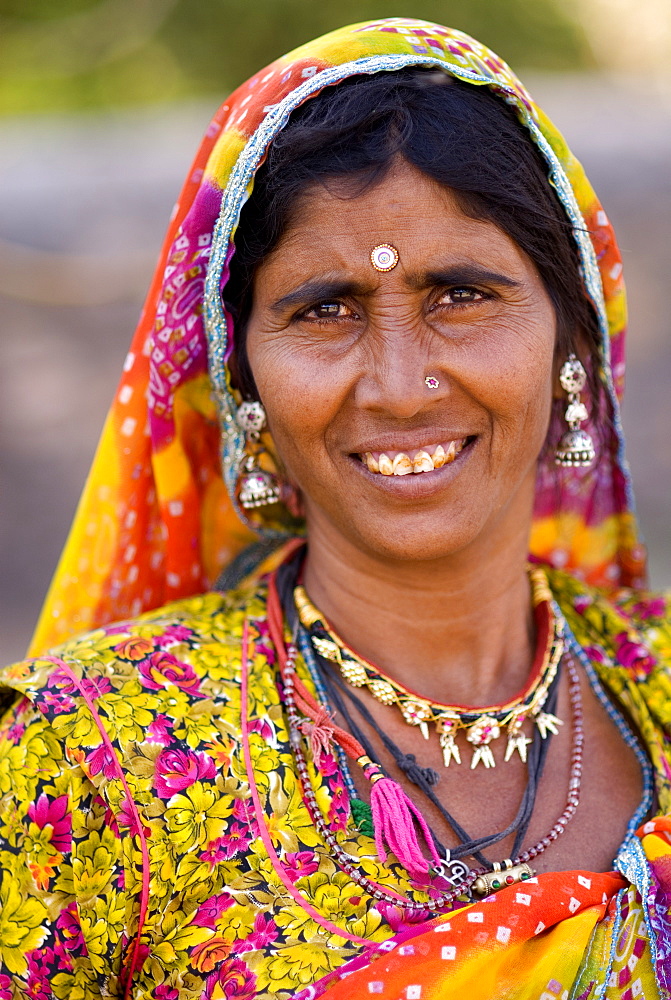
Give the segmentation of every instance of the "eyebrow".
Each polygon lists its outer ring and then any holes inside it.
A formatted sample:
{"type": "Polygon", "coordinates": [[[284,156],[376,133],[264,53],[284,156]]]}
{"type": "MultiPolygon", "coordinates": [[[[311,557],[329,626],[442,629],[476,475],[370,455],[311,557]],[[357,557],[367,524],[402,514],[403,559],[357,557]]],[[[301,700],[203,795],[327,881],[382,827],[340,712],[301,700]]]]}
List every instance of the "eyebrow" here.
{"type": "MultiPolygon", "coordinates": [[[[406,277],[407,284],[414,290],[422,290],[426,288],[436,286],[488,284],[510,287],[520,287],[520,282],[500,273],[492,271],[475,264],[456,264],[448,268],[432,270],[419,275],[410,275],[406,277]]],[[[370,288],[352,280],[342,280],[314,279],[305,282],[273,303],[270,308],[274,312],[280,313],[287,308],[310,302],[361,296],[369,292],[370,288]]]]}
{"type": "Polygon", "coordinates": [[[369,290],[359,283],[349,280],[338,280],[316,279],[307,281],[300,285],[294,290],[279,299],[271,305],[272,312],[280,312],[288,307],[302,304],[308,301],[315,301],[350,297],[364,294],[369,290]]]}
{"type": "Polygon", "coordinates": [[[520,282],[506,275],[485,268],[471,262],[463,264],[457,264],[447,268],[431,270],[420,275],[409,275],[407,281],[411,288],[419,290],[434,286],[467,285],[488,284],[509,287],[520,287],[520,282]]]}

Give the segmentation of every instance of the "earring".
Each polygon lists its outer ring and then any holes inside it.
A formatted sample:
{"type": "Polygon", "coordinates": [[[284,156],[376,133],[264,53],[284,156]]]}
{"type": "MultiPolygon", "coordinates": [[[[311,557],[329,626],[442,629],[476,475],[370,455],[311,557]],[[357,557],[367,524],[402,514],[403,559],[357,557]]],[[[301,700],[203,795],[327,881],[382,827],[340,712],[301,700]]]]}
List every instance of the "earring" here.
{"type": "Polygon", "coordinates": [[[261,403],[257,401],[243,401],[237,412],[236,419],[239,427],[245,432],[247,453],[241,462],[239,477],[239,502],[244,509],[252,509],[276,503],[280,500],[280,485],[275,475],[262,469],[258,463],[258,458],[264,449],[259,435],[266,425],[266,413],[261,403]]]}
{"type": "Polygon", "coordinates": [[[595,457],[595,451],[592,437],[584,430],[580,429],[580,423],[588,418],[587,409],[578,396],[586,383],[587,377],[586,372],[580,361],[574,354],[570,354],[560,371],[559,379],[562,387],[568,395],[568,405],[565,412],[565,417],[570,429],[564,433],[555,452],[555,464],[565,467],[586,467],[591,465],[595,457]]]}

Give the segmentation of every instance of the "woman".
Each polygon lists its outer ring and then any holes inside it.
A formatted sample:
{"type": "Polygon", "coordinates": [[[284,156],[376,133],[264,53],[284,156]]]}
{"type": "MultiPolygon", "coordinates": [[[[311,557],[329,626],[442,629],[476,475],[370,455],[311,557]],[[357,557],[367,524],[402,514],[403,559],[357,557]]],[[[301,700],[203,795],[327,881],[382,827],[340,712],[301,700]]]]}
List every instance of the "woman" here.
{"type": "Polygon", "coordinates": [[[615,237],[580,167],[505,64],[466,35],[423,22],[395,19],[341,29],[281,59],[237,90],[214,119],[182,193],[85,494],[28,660],[2,672],[8,706],[0,746],[2,866],[0,938],[2,996],[330,997],[637,997],[668,996],[671,983],[668,704],[669,629],[665,602],[639,592],[644,572],[618,418],[623,369],[624,294],[615,237]]]}

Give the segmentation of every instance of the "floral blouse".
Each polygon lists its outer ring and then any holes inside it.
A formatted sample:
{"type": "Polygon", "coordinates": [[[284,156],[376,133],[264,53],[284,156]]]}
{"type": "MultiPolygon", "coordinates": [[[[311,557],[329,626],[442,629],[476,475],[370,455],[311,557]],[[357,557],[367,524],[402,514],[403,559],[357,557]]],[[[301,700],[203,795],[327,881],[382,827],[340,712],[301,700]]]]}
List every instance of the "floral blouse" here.
{"type": "MultiPolygon", "coordinates": [[[[374,899],[341,870],[317,832],[303,798],[294,763],[267,629],[265,582],[257,580],[232,594],[208,593],[96,631],[61,646],[50,655],[11,666],[0,673],[0,694],[7,708],[0,731],[0,1000],[19,997],[75,999],[130,996],[168,1000],[269,997],[284,1000],[397,932],[404,925],[400,910],[374,899]],[[240,660],[244,627],[250,634],[245,671],[240,660]]],[[[671,630],[665,601],[626,591],[613,603],[559,572],[550,573],[550,583],[569,624],[606,687],[634,719],[654,767],[660,812],[671,812],[671,682],[671,630]]],[[[366,823],[357,826],[339,760],[327,757],[318,772],[308,765],[317,800],[344,849],[357,858],[364,873],[380,885],[425,900],[397,863],[380,864],[366,823]]],[[[311,687],[310,676],[299,662],[303,681],[311,687]]]]}

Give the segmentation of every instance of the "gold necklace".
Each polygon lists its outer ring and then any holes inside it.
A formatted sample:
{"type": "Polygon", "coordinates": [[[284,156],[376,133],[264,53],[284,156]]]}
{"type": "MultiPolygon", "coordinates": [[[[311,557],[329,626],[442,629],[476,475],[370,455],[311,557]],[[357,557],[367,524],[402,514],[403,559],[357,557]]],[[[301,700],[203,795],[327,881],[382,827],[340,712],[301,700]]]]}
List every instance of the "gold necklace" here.
{"type": "Polygon", "coordinates": [[[485,709],[447,705],[424,698],[409,690],[385,674],[346,645],[310,600],[301,585],[294,589],[294,599],[301,623],[308,632],[317,654],[337,665],[344,680],[353,687],[366,688],[377,701],[388,706],[396,706],[407,724],[418,727],[425,739],[429,739],[429,724],[435,724],[443,754],[444,765],[448,767],[452,760],[461,765],[461,752],[456,740],[458,733],[464,729],[467,741],[472,745],[471,770],[481,763],[486,768],[494,767],[496,762],[490,744],[505,733],[507,737],[504,761],[508,762],[516,751],[525,763],[528,745],[533,741],[522,731],[525,720],[530,717],[544,740],[563,723],[557,716],[543,710],[551,686],[556,677],[564,647],[561,623],[552,610],[552,596],[544,572],[536,566],[528,569],[532,592],[532,600],[538,635],[538,642],[530,681],[523,691],[508,702],[485,709]]]}

